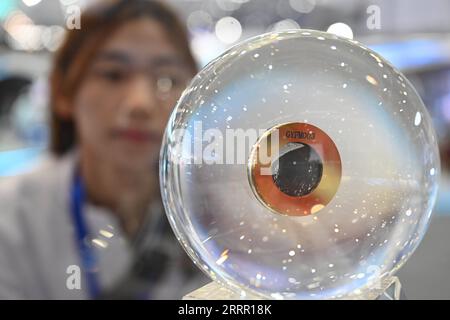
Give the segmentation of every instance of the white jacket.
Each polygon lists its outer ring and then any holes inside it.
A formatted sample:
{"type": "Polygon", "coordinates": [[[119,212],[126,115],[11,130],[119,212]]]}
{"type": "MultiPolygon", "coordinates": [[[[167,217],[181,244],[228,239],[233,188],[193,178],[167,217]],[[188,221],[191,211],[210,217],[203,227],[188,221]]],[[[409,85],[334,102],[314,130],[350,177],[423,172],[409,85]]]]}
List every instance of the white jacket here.
{"type": "MultiPolygon", "coordinates": [[[[81,263],[70,212],[70,191],[75,162],[75,155],[71,154],[60,159],[49,157],[33,172],[20,177],[5,180],[0,182],[0,299],[88,299],[84,274],[81,271],[81,289],[74,287],[73,276],[76,276],[76,266],[81,267],[81,263]]],[[[84,212],[86,222],[93,235],[92,239],[98,259],[98,278],[102,288],[111,288],[129,269],[132,259],[132,251],[129,243],[123,235],[117,219],[108,211],[88,204],[84,212]]],[[[199,275],[186,280],[180,272],[180,263],[178,257],[186,258],[178,243],[171,240],[166,242],[165,251],[171,254],[171,262],[168,266],[168,270],[153,289],[153,298],[180,298],[189,291],[205,283],[206,278],[199,275]]]]}

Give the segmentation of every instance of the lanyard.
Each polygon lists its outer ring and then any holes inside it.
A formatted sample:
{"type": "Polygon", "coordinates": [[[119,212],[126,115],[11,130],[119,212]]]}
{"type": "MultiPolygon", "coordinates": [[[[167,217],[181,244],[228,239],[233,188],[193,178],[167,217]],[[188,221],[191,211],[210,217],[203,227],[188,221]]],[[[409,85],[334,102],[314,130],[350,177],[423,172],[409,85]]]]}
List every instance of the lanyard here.
{"type": "Polygon", "coordinates": [[[71,206],[70,210],[75,230],[76,241],[82,265],[82,269],[85,274],[88,292],[91,299],[99,298],[100,288],[97,273],[98,261],[93,249],[89,243],[89,231],[85,219],[83,209],[86,199],[85,189],[79,170],[75,170],[72,182],[71,195],[71,206]]]}

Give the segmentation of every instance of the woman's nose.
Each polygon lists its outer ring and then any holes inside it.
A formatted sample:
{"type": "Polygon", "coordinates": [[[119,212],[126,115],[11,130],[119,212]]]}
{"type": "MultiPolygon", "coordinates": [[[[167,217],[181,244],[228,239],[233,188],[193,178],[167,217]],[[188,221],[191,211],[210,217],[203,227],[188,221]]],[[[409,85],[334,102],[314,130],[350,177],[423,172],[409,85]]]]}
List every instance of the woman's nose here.
{"type": "Polygon", "coordinates": [[[124,102],[124,106],[131,115],[135,115],[141,117],[150,117],[157,109],[157,94],[155,89],[150,80],[143,76],[136,76],[130,83],[127,89],[126,98],[124,102]]]}

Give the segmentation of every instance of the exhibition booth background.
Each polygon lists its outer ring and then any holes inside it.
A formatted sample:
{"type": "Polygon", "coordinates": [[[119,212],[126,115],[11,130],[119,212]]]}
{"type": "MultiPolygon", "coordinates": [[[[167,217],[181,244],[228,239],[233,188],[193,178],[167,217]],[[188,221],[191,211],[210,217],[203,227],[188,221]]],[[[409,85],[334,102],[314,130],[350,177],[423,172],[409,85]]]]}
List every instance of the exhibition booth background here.
{"type": "MultiPolygon", "coordinates": [[[[205,65],[229,47],[247,38],[269,31],[302,28],[332,31],[360,41],[379,53],[401,70],[415,86],[431,114],[439,140],[442,169],[442,179],[434,216],[429,231],[416,253],[399,273],[407,298],[450,298],[450,278],[446,275],[450,267],[450,206],[450,21],[448,17],[450,2],[443,0],[424,1],[420,0],[377,0],[370,1],[362,0],[171,0],[170,2],[184,20],[191,36],[191,46],[200,67],[205,65]]],[[[60,43],[70,19],[76,15],[76,9],[94,1],[70,0],[1,0],[0,5],[0,179],[6,184],[9,178],[27,172],[46,154],[48,143],[48,91],[47,78],[53,53],[60,43]]]]}

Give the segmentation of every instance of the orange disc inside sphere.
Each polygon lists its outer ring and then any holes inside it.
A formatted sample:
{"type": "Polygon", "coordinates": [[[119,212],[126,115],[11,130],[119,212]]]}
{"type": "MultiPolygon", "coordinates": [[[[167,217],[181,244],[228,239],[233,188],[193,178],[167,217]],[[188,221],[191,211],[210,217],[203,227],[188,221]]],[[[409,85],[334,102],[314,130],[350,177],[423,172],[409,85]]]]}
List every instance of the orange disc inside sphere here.
{"type": "Polygon", "coordinates": [[[331,200],[337,192],[341,178],[342,169],[340,156],[337,147],[328,135],[318,127],[305,123],[288,123],[273,127],[263,134],[253,148],[249,160],[249,180],[256,197],[267,207],[276,213],[294,216],[303,216],[313,214],[324,208],[331,200]]]}

